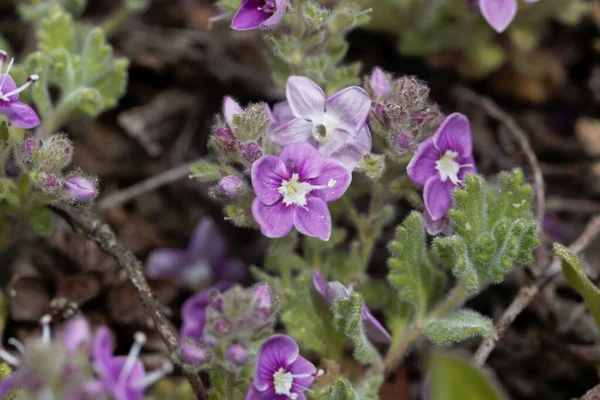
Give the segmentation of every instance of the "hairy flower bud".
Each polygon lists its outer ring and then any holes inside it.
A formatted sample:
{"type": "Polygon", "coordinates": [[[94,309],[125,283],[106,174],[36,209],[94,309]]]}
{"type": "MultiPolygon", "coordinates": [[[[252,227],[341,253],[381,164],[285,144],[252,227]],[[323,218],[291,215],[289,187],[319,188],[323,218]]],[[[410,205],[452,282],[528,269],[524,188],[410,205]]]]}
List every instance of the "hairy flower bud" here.
{"type": "Polygon", "coordinates": [[[215,129],[213,136],[213,141],[216,146],[218,150],[222,151],[226,153],[234,153],[237,149],[238,145],[236,140],[228,126],[223,126],[215,129]]]}
{"type": "Polygon", "coordinates": [[[234,198],[240,191],[244,185],[244,181],[238,177],[234,175],[230,175],[223,178],[219,183],[219,191],[221,195],[230,198],[234,198]]]}
{"type": "Polygon", "coordinates": [[[231,333],[232,329],[231,328],[231,324],[224,319],[220,319],[215,322],[215,323],[213,327],[215,333],[216,333],[220,335],[227,335],[231,333]]]}
{"type": "Polygon", "coordinates": [[[33,152],[32,162],[38,170],[51,171],[58,171],[63,169],[69,165],[72,159],[73,151],[73,145],[66,135],[61,134],[54,136],[43,142],[42,146],[37,152],[33,152]]]}
{"type": "Polygon", "coordinates": [[[408,132],[402,132],[397,135],[393,142],[394,147],[401,155],[407,152],[416,150],[417,146],[412,135],[408,132]]]}
{"type": "Polygon", "coordinates": [[[205,350],[201,347],[193,344],[186,343],[181,346],[180,350],[182,358],[185,362],[195,366],[199,366],[205,363],[207,359],[207,355],[205,350]]]}
{"type": "Polygon", "coordinates": [[[262,157],[263,153],[262,144],[260,139],[258,142],[251,142],[244,144],[241,150],[241,157],[249,163],[252,163],[258,159],[262,157]]]}
{"type": "Polygon", "coordinates": [[[98,190],[94,181],[81,177],[73,177],[66,179],[63,183],[63,189],[64,193],[68,199],[76,202],[93,200],[98,194],[98,190]]]}
{"type": "Polygon", "coordinates": [[[226,356],[229,361],[236,365],[243,365],[247,361],[248,355],[248,351],[242,345],[238,344],[233,344],[228,347],[226,352],[226,356]]]}
{"type": "Polygon", "coordinates": [[[38,174],[34,173],[30,174],[30,179],[34,182],[39,189],[46,193],[50,194],[54,193],[62,186],[61,182],[58,178],[54,173],[47,172],[43,172],[38,174]]]}
{"type": "Polygon", "coordinates": [[[34,150],[35,150],[40,147],[40,141],[37,140],[32,138],[27,138],[23,143],[21,149],[21,153],[20,153],[24,158],[28,158],[32,156],[34,150]]]}

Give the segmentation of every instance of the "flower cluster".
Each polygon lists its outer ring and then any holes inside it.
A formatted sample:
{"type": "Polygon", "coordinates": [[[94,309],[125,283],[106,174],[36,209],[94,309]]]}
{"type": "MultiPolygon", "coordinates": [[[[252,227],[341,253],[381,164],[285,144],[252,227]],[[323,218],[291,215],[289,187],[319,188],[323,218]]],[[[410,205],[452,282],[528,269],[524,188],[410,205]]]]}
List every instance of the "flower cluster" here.
{"type": "Polygon", "coordinates": [[[238,286],[220,284],[210,289],[204,290],[191,297],[183,304],[181,314],[183,322],[180,335],[182,344],[181,355],[184,362],[195,368],[206,367],[211,362],[216,363],[234,372],[254,358],[252,350],[254,344],[258,339],[271,332],[276,319],[276,313],[279,303],[272,297],[271,288],[267,284],[263,283],[249,289],[244,289],[238,286]]]}
{"type": "Polygon", "coordinates": [[[127,357],[114,355],[112,342],[108,328],[100,327],[94,335],[87,321],[82,317],[77,317],[69,321],[59,338],[52,339],[50,329],[51,316],[44,316],[41,321],[43,334],[41,338],[22,343],[14,339],[9,340],[21,354],[16,356],[3,349],[0,350],[0,358],[18,369],[0,382],[0,397],[18,389],[30,394],[36,394],[38,398],[54,398],[79,400],[94,399],[143,400],[145,389],[172,371],[172,364],[167,360],[159,370],[147,373],[138,356],[146,336],[140,332],[135,335],[135,342],[127,357]]]}

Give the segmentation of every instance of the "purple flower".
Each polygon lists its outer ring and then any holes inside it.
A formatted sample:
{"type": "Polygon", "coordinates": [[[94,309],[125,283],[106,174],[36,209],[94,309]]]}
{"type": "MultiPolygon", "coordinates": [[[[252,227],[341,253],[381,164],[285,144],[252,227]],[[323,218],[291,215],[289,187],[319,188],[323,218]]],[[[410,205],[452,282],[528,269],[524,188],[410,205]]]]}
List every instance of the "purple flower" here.
{"type": "MultiPolygon", "coordinates": [[[[324,298],[327,305],[333,306],[338,298],[347,298],[349,295],[349,290],[338,281],[326,282],[320,272],[314,270],[312,277],[314,287],[320,295],[324,298]]],[[[387,331],[371,313],[366,305],[364,305],[362,316],[364,323],[365,330],[371,339],[380,343],[389,343],[391,340],[391,336],[387,331]]]]}
{"type": "Polygon", "coordinates": [[[462,182],[467,173],[476,173],[472,150],[471,130],[468,118],[461,114],[455,113],[448,116],[438,129],[434,136],[426,140],[420,144],[415,155],[407,167],[408,175],[413,182],[424,186],[424,200],[426,208],[433,221],[441,219],[448,211],[451,205],[452,191],[462,182]]]}
{"type": "Polygon", "coordinates": [[[201,340],[204,335],[204,328],[206,324],[206,309],[209,304],[209,300],[212,289],[205,289],[189,298],[183,303],[181,311],[182,325],[180,332],[180,338],[183,343],[188,339],[201,340]]]}
{"type": "Polygon", "coordinates": [[[246,400],[307,400],[303,394],[311,385],[314,380],[322,371],[317,371],[314,365],[299,354],[299,348],[297,344],[291,337],[284,335],[274,335],[265,341],[259,350],[254,379],[246,395],[246,400]]]}
{"type": "Polygon", "coordinates": [[[450,235],[452,231],[452,226],[451,228],[449,217],[445,214],[441,219],[433,220],[430,214],[425,210],[422,214],[425,228],[429,235],[434,236],[439,234],[450,235]]]}
{"type": "Polygon", "coordinates": [[[235,30],[250,30],[258,28],[265,29],[271,29],[279,23],[285,14],[287,6],[287,0],[242,0],[241,5],[234,17],[231,26],[235,30]]]}
{"type": "Polygon", "coordinates": [[[286,94],[290,109],[294,117],[286,122],[277,126],[273,131],[271,137],[276,144],[284,146],[293,143],[306,142],[316,147],[323,156],[337,159],[342,162],[351,170],[362,161],[363,156],[371,150],[371,135],[365,123],[371,106],[371,101],[366,91],[360,87],[354,86],[342,90],[327,98],[321,88],[314,82],[308,78],[299,76],[291,76],[288,80],[286,87],[286,94]]]}
{"type": "Polygon", "coordinates": [[[151,278],[172,277],[181,284],[191,287],[195,287],[202,283],[224,281],[235,282],[245,280],[247,273],[247,268],[241,260],[229,257],[227,253],[227,245],[224,238],[211,218],[205,217],[197,224],[186,249],[162,248],[156,249],[150,253],[146,265],[146,273],[151,278]]]}
{"type": "Polygon", "coordinates": [[[62,188],[65,196],[70,200],[76,202],[89,201],[94,199],[98,194],[98,190],[96,186],[96,182],[92,180],[81,177],[72,177],[66,179],[63,183],[62,188]]]}
{"type": "Polygon", "coordinates": [[[373,92],[373,96],[375,101],[387,100],[391,93],[391,86],[388,78],[383,70],[379,67],[375,67],[372,72],[369,79],[369,86],[373,92]]]}
{"type": "MultiPolygon", "coordinates": [[[[517,12],[518,5],[516,0],[479,0],[479,8],[483,16],[493,29],[500,33],[506,30],[515,17],[517,12]]],[[[539,0],[523,0],[529,3],[533,3],[539,0]]]]}
{"type": "Polygon", "coordinates": [[[25,129],[34,128],[40,124],[40,119],[34,110],[28,105],[19,101],[19,93],[23,91],[40,78],[36,75],[30,75],[27,79],[26,83],[18,88],[9,73],[15,59],[11,59],[5,72],[2,73],[3,64],[7,62],[7,53],[0,50],[0,114],[6,116],[11,123],[20,128],[25,129]]]}
{"type": "Polygon", "coordinates": [[[110,394],[115,400],[144,400],[144,390],[172,371],[172,364],[168,361],[158,370],[147,374],[142,363],[138,358],[141,348],[147,339],[142,332],[136,333],[134,343],[131,348],[128,356],[113,356],[113,345],[108,328],[102,327],[97,330],[92,349],[94,369],[98,377],[98,381],[105,392],[110,394]]]}
{"type": "Polygon", "coordinates": [[[266,155],[252,165],[251,175],[253,188],[256,195],[252,205],[253,215],[265,236],[273,238],[283,237],[289,233],[294,225],[300,233],[325,240],[329,239],[331,232],[331,217],[326,203],[339,199],[350,185],[351,175],[341,162],[325,158],[313,147],[305,142],[287,145],[278,156],[266,155]]]}

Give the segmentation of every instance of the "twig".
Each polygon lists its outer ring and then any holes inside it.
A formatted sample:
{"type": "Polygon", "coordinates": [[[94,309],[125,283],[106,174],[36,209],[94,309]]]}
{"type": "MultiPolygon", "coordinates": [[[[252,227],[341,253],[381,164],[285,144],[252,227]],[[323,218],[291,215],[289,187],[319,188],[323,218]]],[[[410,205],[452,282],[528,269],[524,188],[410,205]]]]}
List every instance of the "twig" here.
{"type": "Polygon", "coordinates": [[[545,212],[545,185],[543,176],[538,159],[529,142],[527,135],[524,131],[509,114],[504,111],[490,99],[480,95],[464,87],[459,87],[455,89],[455,94],[458,98],[466,101],[483,109],[491,117],[495,119],[506,127],[508,132],[513,136],[523,151],[532,170],[534,178],[534,187],[536,195],[536,220],[538,224],[538,229],[541,229],[545,212]]]}
{"type": "Polygon", "coordinates": [[[166,171],[158,175],[153,176],[145,180],[123,189],[101,199],[97,204],[97,209],[101,211],[106,211],[119,204],[126,202],[143,194],[159,188],[170,183],[184,178],[188,176],[190,166],[195,164],[200,160],[196,160],[187,164],[182,165],[166,171]]]}
{"type": "MultiPolygon", "coordinates": [[[[175,330],[161,311],[161,306],[155,295],[151,290],[143,274],[140,262],[131,251],[127,249],[117,237],[109,225],[103,222],[90,212],[63,205],[49,206],[54,212],[62,217],[75,229],[85,234],[88,239],[94,241],[103,251],[116,259],[119,264],[127,273],[129,279],[136,289],[142,303],[152,318],[156,326],[158,333],[172,355],[176,354],[179,348],[179,342],[175,330]]],[[[196,395],[198,400],[207,400],[207,395],[203,384],[197,373],[183,370],[184,374],[189,381],[196,395]]]]}
{"type": "MultiPolygon", "coordinates": [[[[555,260],[545,272],[530,286],[521,288],[518,294],[506,310],[496,325],[496,335],[492,338],[485,339],[481,344],[473,357],[472,361],[479,365],[483,365],[497,344],[502,338],[506,330],[516,318],[531,302],[535,297],[561,270],[561,264],[559,260],[555,260]]],[[[569,250],[575,254],[581,253],[600,232],[600,215],[597,215],[589,221],[580,237],[569,246],[569,250]]]]}
{"type": "Polygon", "coordinates": [[[600,213],[600,202],[586,199],[565,198],[557,197],[549,197],[546,202],[546,207],[548,211],[557,212],[568,212],[578,214],[595,214],[600,213]]]}

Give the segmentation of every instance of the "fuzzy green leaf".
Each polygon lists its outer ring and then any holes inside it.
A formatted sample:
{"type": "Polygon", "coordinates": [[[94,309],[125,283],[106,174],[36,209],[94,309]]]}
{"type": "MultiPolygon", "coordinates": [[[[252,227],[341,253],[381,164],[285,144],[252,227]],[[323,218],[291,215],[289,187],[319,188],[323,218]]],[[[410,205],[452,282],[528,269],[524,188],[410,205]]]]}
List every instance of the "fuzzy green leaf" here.
{"type": "Polygon", "coordinates": [[[31,4],[23,3],[17,5],[17,9],[22,19],[27,22],[31,22],[35,23],[40,21],[50,13],[53,7],[56,2],[62,6],[66,10],[74,16],[80,16],[87,5],[87,0],[56,0],[52,1],[44,0],[34,0],[29,3],[31,4]]]}
{"type": "Polygon", "coordinates": [[[359,293],[354,292],[347,298],[339,298],[336,302],[333,308],[334,314],[334,324],[337,330],[341,332],[354,343],[354,358],[364,364],[371,364],[376,362],[379,358],[379,354],[367,337],[364,329],[362,316],[363,310],[363,300],[359,293]]]}
{"type": "Polygon", "coordinates": [[[388,279],[397,291],[400,299],[413,305],[416,313],[419,317],[423,316],[432,304],[443,287],[444,281],[444,276],[442,272],[436,269],[427,250],[426,237],[422,218],[420,213],[413,211],[396,230],[396,238],[388,245],[392,257],[388,258],[389,272],[388,279]]]}
{"type": "Polygon", "coordinates": [[[202,182],[214,182],[219,180],[223,177],[220,172],[220,166],[216,164],[206,161],[202,161],[190,167],[190,178],[196,178],[202,182]]]}
{"type": "Polygon", "coordinates": [[[75,51],[75,43],[76,31],[73,17],[59,6],[53,6],[50,11],[48,16],[42,20],[41,25],[37,32],[38,42],[38,47],[42,52],[51,53],[53,50],[63,48],[70,52],[75,51]]]}
{"type": "Polygon", "coordinates": [[[228,373],[223,371],[218,368],[212,368],[209,373],[211,385],[211,388],[208,393],[211,400],[244,400],[248,385],[246,384],[236,384],[237,382],[235,378],[228,373]]]}
{"type": "Polygon", "coordinates": [[[52,231],[52,214],[50,210],[44,207],[36,208],[27,211],[27,219],[32,229],[38,234],[42,236],[48,236],[52,231]]]}
{"type": "Polygon", "coordinates": [[[508,398],[503,389],[496,384],[483,370],[469,363],[458,356],[452,354],[440,353],[433,354],[429,361],[430,383],[430,400],[507,400],[508,398]]]}
{"type": "Polygon", "coordinates": [[[285,324],[287,333],[296,339],[303,351],[313,350],[330,359],[340,360],[344,342],[344,337],[338,334],[332,324],[331,312],[321,296],[314,290],[311,279],[310,274],[306,273],[297,277],[294,281],[294,285],[284,293],[281,320],[285,324]]]}
{"type": "Polygon", "coordinates": [[[531,187],[523,183],[523,177],[520,169],[501,174],[499,191],[491,190],[481,176],[467,175],[464,188],[454,189],[454,204],[449,212],[455,234],[449,237],[435,239],[433,248],[440,260],[450,268],[455,276],[472,292],[477,292],[485,282],[500,282],[514,267],[530,263],[533,258],[533,252],[538,243],[535,221],[530,213],[532,196],[531,187]]]}
{"type": "Polygon", "coordinates": [[[322,400],[356,400],[355,393],[350,382],[343,378],[337,378],[329,387],[327,391],[319,398],[322,400]]]}
{"type": "Polygon", "coordinates": [[[9,178],[0,177],[0,200],[5,200],[9,204],[16,207],[20,206],[21,202],[20,196],[20,192],[19,188],[14,180],[9,178]]]}
{"type": "Polygon", "coordinates": [[[474,336],[491,337],[495,332],[493,323],[491,319],[476,312],[471,310],[463,309],[444,318],[432,322],[427,325],[425,329],[425,333],[430,340],[436,344],[448,346],[474,336]]]}
{"type": "Polygon", "coordinates": [[[359,386],[355,386],[355,394],[356,400],[379,400],[379,391],[381,386],[383,382],[383,376],[374,375],[362,381],[359,386]]]}
{"type": "Polygon", "coordinates": [[[303,258],[299,256],[295,250],[297,245],[298,239],[297,234],[293,233],[285,237],[274,240],[269,248],[265,259],[264,268],[267,270],[274,272],[280,272],[284,266],[291,271],[305,271],[309,269],[309,266],[303,258]]]}
{"type": "Polygon", "coordinates": [[[591,312],[598,327],[600,327],[600,290],[590,281],[581,265],[579,259],[567,248],[560,244],[554,243],[554,255],[558,257],[562,260],[562,267],[563,273],[569,284],[577,293],[583,297],[591,312]]]}

